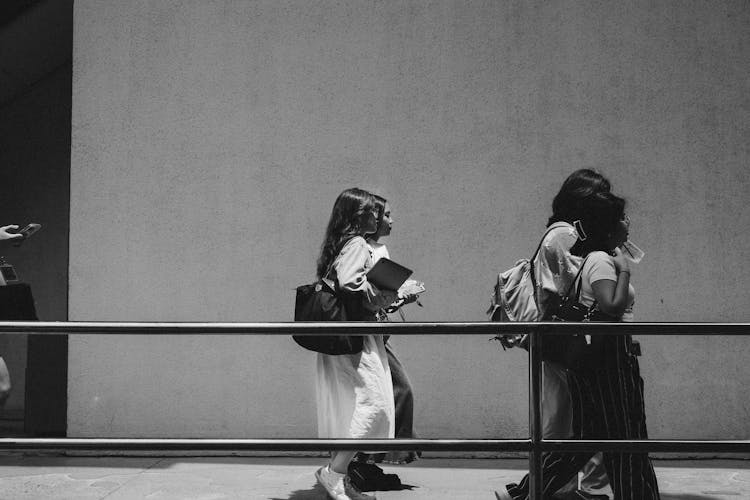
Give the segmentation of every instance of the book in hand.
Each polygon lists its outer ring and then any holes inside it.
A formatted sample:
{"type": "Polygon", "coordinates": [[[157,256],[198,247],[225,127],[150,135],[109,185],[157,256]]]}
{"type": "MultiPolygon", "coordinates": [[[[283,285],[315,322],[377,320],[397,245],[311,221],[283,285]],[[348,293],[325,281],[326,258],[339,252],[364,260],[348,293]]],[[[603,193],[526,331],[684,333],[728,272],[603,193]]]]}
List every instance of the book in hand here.
{"type": "Polygon", "coordinates": [[[381,258],[375,264],[367,273],[367,278],[370,283],[381,289],[397,291],[402,285],[411,275],[413,271],[387,258],[381,258]]]}

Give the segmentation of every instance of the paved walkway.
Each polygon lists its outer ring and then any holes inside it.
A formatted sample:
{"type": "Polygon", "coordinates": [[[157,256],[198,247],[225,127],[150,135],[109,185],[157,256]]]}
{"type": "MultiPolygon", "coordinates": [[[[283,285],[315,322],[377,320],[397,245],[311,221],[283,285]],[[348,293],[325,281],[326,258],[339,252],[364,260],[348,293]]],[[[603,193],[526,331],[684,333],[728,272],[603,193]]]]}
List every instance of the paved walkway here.
{"type": "MultiPolygon", "coordinates": [[[[178,499],[214,500],[225,499],[278,500],[326,500],[325,492],[315,485],[313,474],[317,467],[326,461],[322,458],[257,457],[74,457],[0,455],[0,500],[76,499],[151,499],[155,500],[178,499]]],[[[386,472],[399,474],[407,490],[378,492],[377,497],[382,500],[463,500],[494,499],[493,490],[506,483],[520,479],[526,467],[526,460],[424,458],[418,462],[405,466],[385,466],[386,472]]],[[[750,461],[735,460],[683,461],[659,461],[655,463],[663,500],[750,500],[750,461]]]]}

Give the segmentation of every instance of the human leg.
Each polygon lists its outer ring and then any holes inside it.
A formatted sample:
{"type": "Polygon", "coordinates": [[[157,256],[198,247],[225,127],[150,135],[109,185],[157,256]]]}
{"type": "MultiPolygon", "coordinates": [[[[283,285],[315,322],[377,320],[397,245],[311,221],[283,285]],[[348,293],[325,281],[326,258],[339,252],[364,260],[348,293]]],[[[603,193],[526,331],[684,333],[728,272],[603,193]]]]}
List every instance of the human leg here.
{"type": "MultiPolygon", "coordinates": [[[[570,439],[575,437],[572,424],[572,408],[570,391],[568,387],[567,370],[558,364],[548,362],[544,362],[542,366],[542,415],[543,435],[544,439],[570,439]]],[[[600,453],[593,456],[569,482],[565,484],[553,495],[558,500],[589,498],[611,498],[611,491],[608,485],[608,480],[600,453]]]]}
{"type": "Polygon", "coordinates": [[[346,493],[344,481],[346,475],[335,471],[332,468],[330,463],[315,471],[315,476],[318,483],[324,488],[331,499],[336,500],[351,500],[349,496],[346,493]]]}
{"type": "MultiPolygon", "coordinates": [[[[542,462],[542,496],[545,500],[554,498],[555,493],[577,476],[577,473],[594,453],[564,453],[554,452],[545,455],[542,462]]],[[[529,499],[530,475],[526,474],[518,484],[513,483],[506,485],[504,492],[496,493],[497,498],[504,500],[524,500],[529,499]]]]}
{"type": "MultiPolygon", "coordinates": [[[[386,490],[402,489],[402,484],[397,474],[387,474],[375,464],[382,462],[391,463],[409,463],[417,458],[417,452],[403,451],[393,451],[395,452],[370,454],[359,452],[349,465],[349,474],[352,484],[361,491],[386,490]]],[[[393,395],[395,411],[395,438],[414,438],[413,423],[413,395],[411,385],[405,370],[389,343],[385,344],[393,389],[393,395]]]]}
{"type": "MultiPolygon", "coordinates": [[[[647,439],[643,385],[637,357],[628,352],[631,341],[630,336],[622,336],[613,343],[614,362],[608,363],[603,375],[598,379],[600,386],[598,393],[606,411],[607,439],[647,439]]],[[[660,498],[657,480],[651,463],[647,453],[605,453],[605,464],[615,498],[626,500],[656,500],[660,498]]]]}
{"type": "MultiPolygon", "coordinates": [[[[382,340],[366,336],[363,351],[355,355],[345,355],[335,356],[319,355],[317,377],[318,416],[319,438],[337,438],[360,439],[393,437],[393,399],[390,376],[382,340]]],[[[348,466],[356,452],[352,451],[333,452],[329,464],[316,471],[315,476],[331,498],[338,500],[370,500],[374,498],[353,489],[346,476],[348,466]]]]}

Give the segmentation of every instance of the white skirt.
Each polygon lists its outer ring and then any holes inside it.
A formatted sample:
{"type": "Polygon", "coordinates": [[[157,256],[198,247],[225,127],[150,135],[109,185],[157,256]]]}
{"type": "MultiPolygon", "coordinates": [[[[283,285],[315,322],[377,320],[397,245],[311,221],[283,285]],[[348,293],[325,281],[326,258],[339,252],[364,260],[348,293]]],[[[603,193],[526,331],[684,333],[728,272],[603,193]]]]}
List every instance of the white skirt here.
{"type": "Polygon", "coordinates": [[[318,434],[319,438],[340,438],[349,439],[372,438],[393,438],[395,425],[393,389],[390,370],[382,335],[369,335],[364,337],[364,347],[362,352],[354,355],[332,355],[318,354],[317,363],[317,402],[318,434]]]}

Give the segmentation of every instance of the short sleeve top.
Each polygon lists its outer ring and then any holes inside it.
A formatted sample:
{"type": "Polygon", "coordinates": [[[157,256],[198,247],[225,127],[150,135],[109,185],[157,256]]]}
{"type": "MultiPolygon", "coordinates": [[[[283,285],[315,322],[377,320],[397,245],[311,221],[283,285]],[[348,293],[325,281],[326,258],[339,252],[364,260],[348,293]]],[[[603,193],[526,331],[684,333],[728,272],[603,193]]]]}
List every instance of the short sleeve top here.
{"type": "MultiPolygon", "coordinates": [[[[596,251],[590,253],[586,259],[581,275],[581,291],[579,300],[583,305],[591,306],[595,300],[592,284],[600,280],[609,280],[617,282],[618,278],[613,258],[605,252],[601,251],[596,251]]],[[[633,307],[635,295],[635,291],[633,286],[629,284],[628,299],[628,305],[622,317],[623,322],[633,322],[633,307]]]]}
{"type": "Polygon", "coordinates": [[[556,298],[552,295],[562,296],[566,293],[576,277],[582,261],[581,257],[571,255],[570,250],[578,240],[578,234],[572,225],[565,223],[556,223],[557,227],[550,229],[542,241],[539,253],[534,261],[535,277],[539,286],[539,304],[540,312],[543,316],[549,304],[554,303],[550,299],[556,298]]]}

